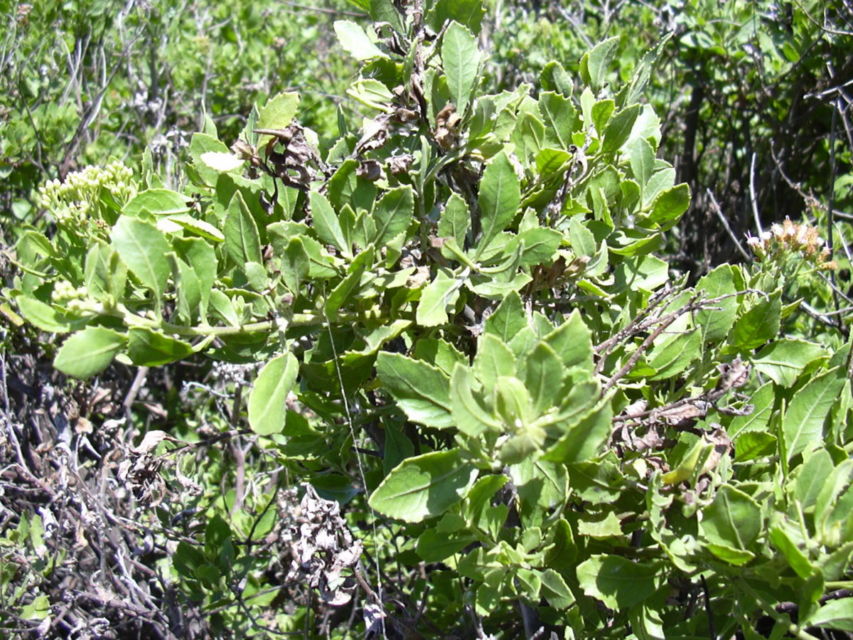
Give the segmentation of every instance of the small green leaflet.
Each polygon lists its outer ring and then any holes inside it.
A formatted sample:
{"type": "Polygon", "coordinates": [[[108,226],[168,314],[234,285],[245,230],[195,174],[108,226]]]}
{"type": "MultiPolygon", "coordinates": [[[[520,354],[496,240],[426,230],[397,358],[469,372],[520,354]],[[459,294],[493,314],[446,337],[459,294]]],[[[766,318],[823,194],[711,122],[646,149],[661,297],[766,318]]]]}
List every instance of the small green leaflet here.
{"type": "Polygon", "coordinates": [[[412,219],[414,200],[413,189],[409,186],[403,186],[388,192],[377,203],[374,213],[374,219],[376,226],[376,233],[373,240],[375,245],[380,247],[386,244],[399,234],[405,231],[412,219]]]}
{"type": "Polygon", "coordinates": [[[418,325],[427,327],[442,325],[448,321],[447,307],[453,304],[458,297],[458,291],[461,285],[458,279],[440,270],[433,281],[423,289],[421,299],[417,308],[416,317],[418,325]]]}
{"type": "Polygon", "coordinates": [[[108,366],[115,356],[126,344],[126,336],[112,330],[100,327],[90,327],[72,335],[61,347],[54,360],[54,366],[65,374],[82,379],[86,379],[102,371],[108,366]]]}
{"type": "Polygon", "coordinates": [[[193,352],[192,346],[188,343],[145,328],[131,328],[128,334],[128,354],[134,363],[140,366],[159,366],[185,358],[193,352]]]}
{"type": "Polygon", "coordinates": [[[233,197],[229,206],[224,228],[225,249],[231,259],[238,265],[242,265],[248,262],[262,262],[259,233],[253,217],[241,194],[238,190],[233,197]]]}
{"type": "Polygon", "coordinates": [[[478,244],[475,260],[497,235],[506,228],[515,216],[519,207],[521,196],[519,180],[509,159],[503,150],[492,160],[485,170],[483,176],[478,197],[480,210],[482,233],[478,244]]]}
{"type": "Polygon", "coordinates": [[[462,499],[477,477],[477,468],[464,460],[459,448],[445,451],[437,451],[404,460],[385,478],[370,497],[369,503],[372,508],[387,516],[410,522],[420,522],[427,518],[440,515],[462,499]]]}
{"type": "Polygon", "coordinates": [[[827,416],[838,399],[844,383],[844,378],[836,367],[813,379],[799,390],[792,399],[783,418],[782,429],[784,436],[788,460],[800,453],[810,446],[822,442],[823,434],[823,426],[827,416]]]}
{"type": "Polygon", "coordinates": [[[441,56],[450,91],[455,103],[457,112],[461,115],[465,112],[476,80],[480,58],[476,38],[469,30],[453,20],[447,28],[444,34],[441,50],[441,56]]]}
{"type": "Polygon", "coordinates": [[[326,196],[318,192],[312,191],[309,196],[310,205],[316,234],[322,242],[333,245],[348,256],[350,249],[344,237],[338,217],[326,196]]]}
{"type": "Polygon", "coordinates": [[[436,428],[448,428],[454,426],[451,414],[448,377],[438,369],[424,362],[412,359],[399,354],[383,352],[378,355],[376,363],[377,374],[382,385],[392,396],[400,407],[412,421],[436,428]]]}
{"type": "Polygon", "coordinates": [[[286,402],[287,395],[295,383],[299,367],[298,362],[293,354],[287,353],[271,360],[262,368],[253,386],[248,403],[248,413],[249,423],[252,430],[260,435],[268,435],[280,433],[284,427],[286,416],[286,402]]]}
{"type": "Polygon", "coordinates": [[[655,567],[635,562],[621,556],[609,555],[593,555],[577,567],[577,578],[585,594],[602,601],[607,607],[616,611],[625,611],[653,595],[656,589],[655,567]]]}
{"type": "Polygon", "coordinates": [[[111,235],[112,244],[123,261],[143,285],[154,292],[158,305],[164,291],[171,269],[165,254],[172,250],[164,235],[151,224],[129,216],[122,216],[113,228],[111,235]]]}
{"type": "Polygon", "coordinates": [[[341,46],[351,55],[357,60],[362,61],[378,57],[387,57],[370,39],[361,26],[353,22],[346,20],[334,21],[334,28],[341,46]]]}

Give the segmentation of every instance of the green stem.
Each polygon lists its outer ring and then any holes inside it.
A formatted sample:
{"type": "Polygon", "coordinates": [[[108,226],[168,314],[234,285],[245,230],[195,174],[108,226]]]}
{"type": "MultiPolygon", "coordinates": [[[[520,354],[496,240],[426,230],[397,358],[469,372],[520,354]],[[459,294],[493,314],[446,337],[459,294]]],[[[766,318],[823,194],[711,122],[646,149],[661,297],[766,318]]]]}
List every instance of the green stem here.
{"type": "MultiPolygon", "coordinates": [[[[171,334],[187,337],[208,337],[212,338],[270,332],[277,328],[278,323],[272,320],[250,323],[237,326],[185,326],[143,317],[130,311],[122,304],[109,314],[122,319],[128,328],[141,327],[155,330],[159,329],[171,334]]],[[[298,313],[287,319],[287,326],[320,326],[326,321],[322,315],[309,313],[298,313]]],[[[343,315],[339,319],[343,322],[348,323],[357,320],[354,316],[343,315]]]]}

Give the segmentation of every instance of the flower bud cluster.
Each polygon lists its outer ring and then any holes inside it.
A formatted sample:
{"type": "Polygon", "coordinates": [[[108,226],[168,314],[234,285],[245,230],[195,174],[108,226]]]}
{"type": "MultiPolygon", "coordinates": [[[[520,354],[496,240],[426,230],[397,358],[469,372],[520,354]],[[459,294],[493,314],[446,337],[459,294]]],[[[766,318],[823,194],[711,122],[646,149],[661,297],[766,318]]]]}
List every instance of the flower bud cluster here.
{"type": "Polygon", "coordinates": [[[788,218],[781,224],[772,224],[770,231],[763,231],[759,237],[747,237],[747,243],[759,261],[778,259],[797,253],[820,269],[825,270],[835,269],[838,265],[833,261],[829,260],[830,250],[824,246],[824,241],[815,227],[806,224],[794,223],[788,218]]]}
{"type": "Polygon", "coordinates": [[[103,305],[97,301],[89,298],[89,292],[86,286],[74,287],[71,283],[66,280],[60,280],[55,283],[51,296],[53,302],[58,305],[61,306],[71,313],[81,314],[92,313],[99,313],[103,311],[103,305]]]}
{"type": "Polygon", "coordinates": [[[63,182],[56,180],[48,181],[40,190],[38,197],[38,204],[49,211],[60,225],[71,228],[80,225],[87,225],[103,219],[100,212],[101,206],[101,189],[107,190],[116,202],[122,205],[136,194],[136,187],[131,169],[120,162],[113,162],[103,167],[90,166],[80,171],[70,173],[63,182]]]}

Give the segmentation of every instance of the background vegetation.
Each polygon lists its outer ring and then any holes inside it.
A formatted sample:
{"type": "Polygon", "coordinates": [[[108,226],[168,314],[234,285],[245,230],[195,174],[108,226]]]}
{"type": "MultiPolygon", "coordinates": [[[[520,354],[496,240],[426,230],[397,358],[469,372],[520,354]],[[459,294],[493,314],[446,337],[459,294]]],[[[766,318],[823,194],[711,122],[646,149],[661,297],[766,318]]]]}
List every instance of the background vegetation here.
{"type": "Polygon", "coordinates": [[[235,2],[70,0],[63,2],[0,2],[6,28],[0,51],[0,241],[2,245],[0,630],[7,636],[95,638],[317,637],[842,638],[853,634],[850,587],[851,524],[850,270],[853,128],[850,117],[853,17],[848,3],[796,2],[466,2],[235,2]],[[142,275],[121,238],[164,242],[164,278],[142,275]],[[481,412],[467,428],[450,397],[469,387],[481,412]],[[537,396],[531,370],[547,369],[562,397],[537,396]],[[519,201],[491,195],[502,184],[516,185],[519,201]],[[256,128],[287,129],[288,139],[254,134],[256,128]],[[376,23],[375,44],[351,26],[376,23]],[[536,337],[524,345],[497,324],[536,337]],[[433,479],[426,493],[413,490],[425,474],[433,479]],[[570,335],[578,358],[553,334],[570,335]]]}

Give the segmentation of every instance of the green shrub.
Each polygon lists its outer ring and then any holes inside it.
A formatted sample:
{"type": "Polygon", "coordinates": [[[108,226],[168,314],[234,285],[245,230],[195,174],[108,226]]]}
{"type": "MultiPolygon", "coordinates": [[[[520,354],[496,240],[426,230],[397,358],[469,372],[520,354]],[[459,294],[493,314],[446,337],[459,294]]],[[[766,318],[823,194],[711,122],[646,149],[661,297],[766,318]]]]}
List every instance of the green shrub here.
{"type": "MultiPolygon", "coordinates": [[[[613,79],[613,39],[586,50],[573,74],[554,60],[543,66],[537,83],[495,93],[481,90],[480,3],[436,2],[402,15],[387,1],[363,3],[377,24],[334,23],[340,44],[362,67],[347,93],[364,108],[361,126],[346,126],[323,154],[316,133],[299,122],[305,110],[296,92],[277,93],[250,117],[239,138],[222,141],[210,118],[190,142],[186,189],[170,190],[150,171],[131,176],[93,168],[41,193],[56,228],[23,231],[15,249],[20,272],[4,295],[27,322],[44,331],[68,335],[53,360],[59,371],[83,379],[101,375],[113,362],[147,368],[188,361],[262,366],[234,419],[247,422],[267,456],[288,473],[288,488],[305,481],[299,513],[306,527],[290,552],[304,560],[303,577],[326,604],[359,610],[365,628],[392,636],[416,630],[425,637],[529,637],[550,631],[567,638],[759,637],[759,623],[769,622],[776,637],[851,630],[850,589],[851,345],[837,331],[811,342],[812,320],[801,318],[799,291],[827,291],[820,274],[832,267],[813,227],[790,223],[750,242],[759,260],[745,265],[721,264],[692,286],[659,255],[667,236],[690,205],[690,190],[658,154],[660,118],[642,101],[659,52],[653,49],[626,78],[613,79]]],[[[182,542],[164,562],[189,599],[243,621],[219,620],[219,628],[254,630],[270,599],[253,597],[297,578],[271,578],[252,526],[209,502],[203,535],[182,542]]],[[[284,632],[312,623],[310,603],[270,620],[284,632]]],[[[278,520],[292,519],[295,500],[275,502],[276,489],[252,501],[276,505],[278,520]]],[[[176,445],[160,436],[146,450],[172,451],[176,445]]]]}

